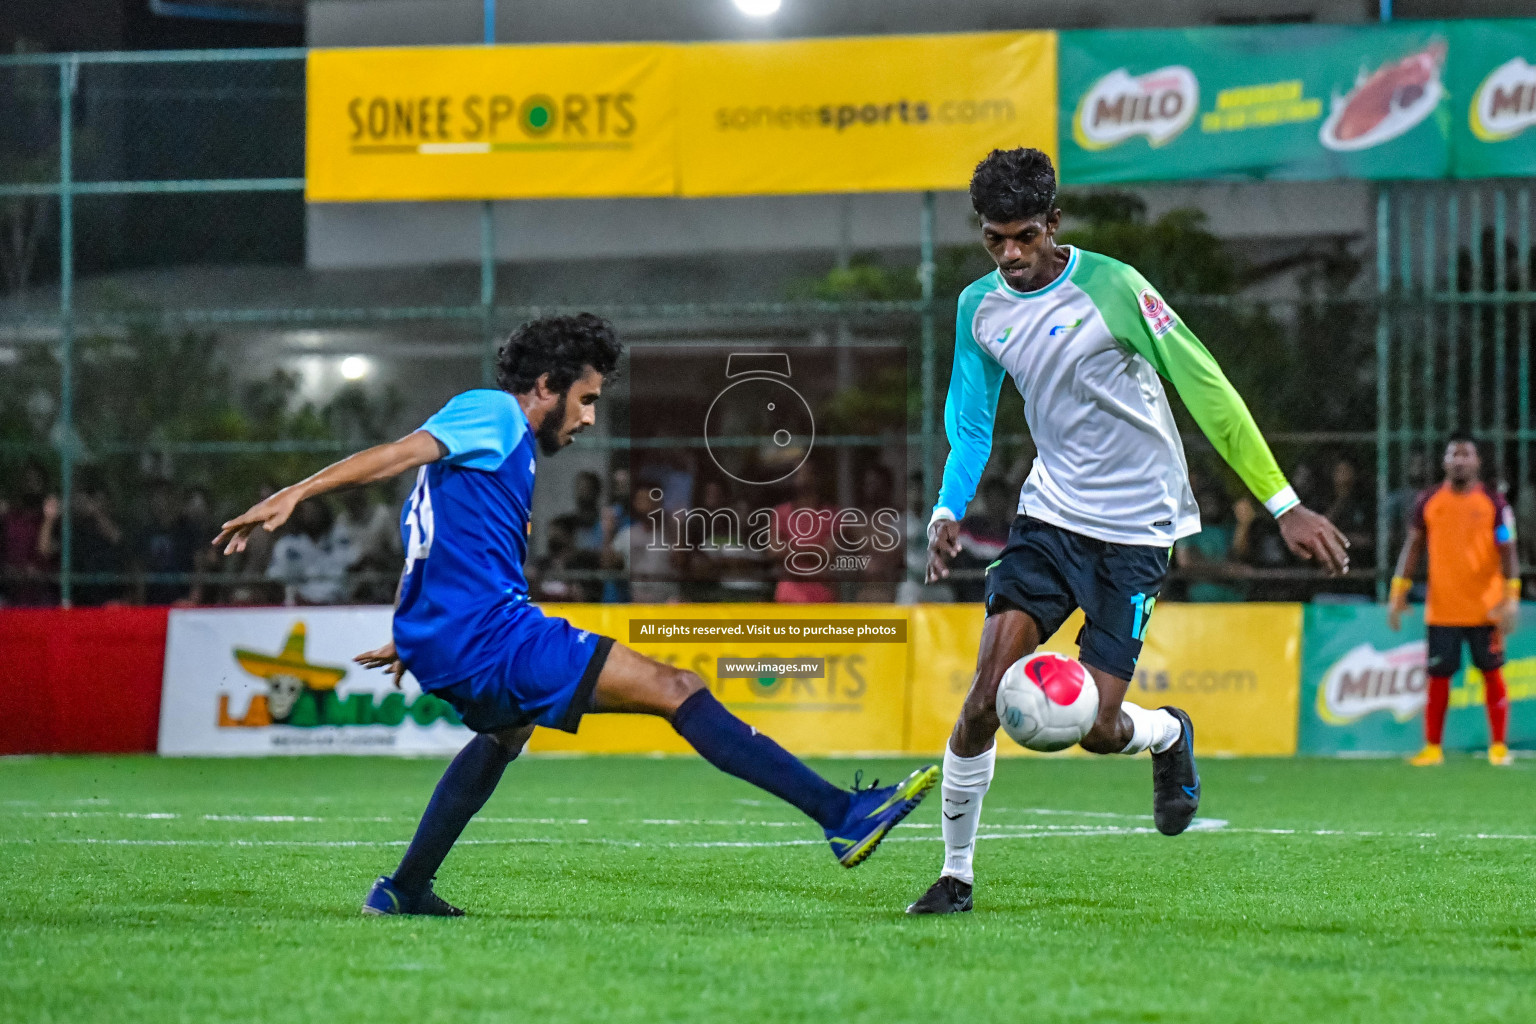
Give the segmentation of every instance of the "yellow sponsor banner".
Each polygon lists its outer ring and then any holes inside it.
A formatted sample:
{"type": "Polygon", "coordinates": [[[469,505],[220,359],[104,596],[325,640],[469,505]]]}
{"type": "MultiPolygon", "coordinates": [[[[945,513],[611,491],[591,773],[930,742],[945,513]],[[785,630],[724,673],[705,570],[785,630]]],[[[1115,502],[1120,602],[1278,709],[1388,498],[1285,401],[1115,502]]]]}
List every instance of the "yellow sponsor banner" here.
{"type": "MultiPolygon", "coordinates": [[[[709,604],[705,605],[545,605],[550,614],[563,616],[579,627],[610,636],[655,659],[698,673],[727,708],[795,753],[806,756],[871,753],[899,753],[906,749],[905,726],[909,643],[799,639],[776,635],[761,639],[631,642],[630,620],[717,620],[728,624],[744,620],[875,621],[907,620],[913,610],[889,605],[825,605],[709,604]],[[824,664],[822,678],[718,678],[719,658],[757,659],[820,658],[824,664]]],[[[627,753],[685,753],[691,749],[664,721],[644,716],[592,715],[584,719],[577,735],[537,729],[529,749],[540,752],[627,753]]]]}
{"type": "Polygon", "coordinates": [[[861,191],[896,191],[967,188],[975,164],[993,147],[1033,146],[1054,154],[1056,147],[1056,35],[1048,32],[873,37],[692,45],[684,48],[680,73],[679,151],[681,191],[690,196],[861,191]]]}
{"type": "MultiPolygon", "coordinates": [[[[545,606],[579,626],[629,643],[632,620],[701,621],[906,621],[906,643],[786,638],[637,642],[630,646],[651,657],[698,673],[726,706],[797,754],[815,756],[861,753],[940,755],[973,675],[984,615],[981,605],[586,605],[545,606]],[[720,658],[822,659],[825,674],[819,678],[720,678],[720,658]]],[[[1203,605],[1160,603],[1127,699],[1150,708],[1172,703],[1188,711],[1197,725],[1199,751],[1213,755],[1285,756],[1296,752],[1302,613],[1300,605],[1268,604],[1203,605]]],[[[662,720],[643,716],[593,715],[584,719],[578,735],[538,729],[530,746],[533,751],[585,753],[686,753],[691,748],[662,720]]],[[[1075,639],[1083,619],[1078,612],[1044,647],[1076,656],[1075,639]]],[[[1000,751],[1010,755],[1027,753],[1000,734],[1000,751]]]]}
{"type": "MultiPolygon", "coordinates": [[[[1197,748],[1201,753],[1219,755],[1284,756],[1296,751],[1300,670],[1301,606],[1280,604],[1159,604],[1126,699],[1147,707],[1175,704],[1190,713],[1197,730],[1197,748]]],[[[917,753],[942,752],[972,677],[984,619],[980,605],[925,605],[913,615],[913,675],[908,750],[917,753]]],[[[1081,612],[1075,614],[1043,648],[1077,656],[1076,638],[1083,622],[1081,612]]],[[[1000,734],[1000,753],[1027,753],[1000,734]]]]}
{"type": "Polygon", "coordinates": [[[658,44],[604,44],[507,47],[430,47],[312,50],[308,56],[306,198],[312,201],[419,200],[669,195],[675,193],[675,96],[678,47],[658,44]]]}

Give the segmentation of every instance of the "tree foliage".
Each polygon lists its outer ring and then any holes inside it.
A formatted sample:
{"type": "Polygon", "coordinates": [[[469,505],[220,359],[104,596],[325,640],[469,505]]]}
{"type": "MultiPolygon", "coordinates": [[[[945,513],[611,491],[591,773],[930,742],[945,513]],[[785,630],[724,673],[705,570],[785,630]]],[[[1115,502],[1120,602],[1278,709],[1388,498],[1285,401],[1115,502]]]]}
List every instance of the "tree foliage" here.
{"type": "MultiPolygon", "coordinates": [[[[334,459],[335,454],[260,450],[263,444],[312,441],[359,447],[383,439],[400,400],[392,390],[374,393],[350,384],[321,404],[301,399],[298,375],[280,370],[259,378],[236,375],[224,343],[211,332],[171,332],[140,324],[120,336],[90,335],[76,342],[74,425],[82,465],[95,467],[120,500],[138,492],[149,480],[161,478],[208,489],[218,507],[244,506],[266,481],[291,481],[334,459]],[[160,446],[182,442],[233,442],[251,445],[245,452],[167,455],[160,446]]],[[[60,369],[54,353],[37,345],[6,371],[7,387],[0,391],[0,442],[6,442],[4,461],[13,463],[32,456],[56,464],[58,444],[65,440],[59,416],[60,369]]]]}

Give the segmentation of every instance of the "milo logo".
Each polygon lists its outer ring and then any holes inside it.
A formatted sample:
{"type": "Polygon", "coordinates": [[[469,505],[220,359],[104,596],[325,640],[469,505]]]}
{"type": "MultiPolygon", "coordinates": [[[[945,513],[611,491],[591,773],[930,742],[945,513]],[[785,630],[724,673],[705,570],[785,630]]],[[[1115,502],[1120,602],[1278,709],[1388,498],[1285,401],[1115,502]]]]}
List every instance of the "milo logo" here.
{"type": "Polygon", "coordinates": [[[1470,127],[1475,136],[1485,142],[1497,142],[1507,140],[1536,124],[1536,68],[1521,57],[1515,57],[1496,68],[1484,79],[1472,98],[1469,115],[1470,127]]]}
{"type": "Polygon", "coordinates": [[[1152,147],[1160,147],[1180,135],[1192,122],[1199,104],[1199,82],[1188,66],[1166,66],[1133,78],[1124,67],[1102,77],[1090,87],[1080,100],[1073,118],[1073,136],[1079,147],[1090,150],[1101,150],[1115,146],[1136,136],[1145,136],[1152,147]]]}
{"type": "Polygon", "coordinates": [[[1389,711],[1398,722],[1406,722],[1420,713],[1426,702],[1427,678],[1427,643],[1417,640],[1383,651],[1368,643],[1359,644],[1328,668],[1318,688],[1316,710],[1320,719],[1331,725],[1345,725],[1378,711],[1389,711]]]}

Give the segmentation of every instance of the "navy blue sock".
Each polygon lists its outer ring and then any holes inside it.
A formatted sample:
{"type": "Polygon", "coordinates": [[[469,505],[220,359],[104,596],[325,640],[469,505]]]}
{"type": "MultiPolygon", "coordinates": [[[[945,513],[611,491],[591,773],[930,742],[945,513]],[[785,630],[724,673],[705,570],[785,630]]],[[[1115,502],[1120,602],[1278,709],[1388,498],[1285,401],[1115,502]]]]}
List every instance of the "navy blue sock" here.
{"type": "Polygon", "coordinates": [[[515,757],[488,735],[482,734],[474,737],[452,761],[437,785],[410,844],[393,878],[398,889],[409,894],[421,893],[425,890],[470,819],[482,808],[496,787],[506,767],[515,757]]]}
{"type": "Polygon", "coordinates": [[[744,780],[792,804],[825,828],[836,826],[846,816],[850,799],[849,793],[832,785],[771,739],[735,717],[704,688],[687,697],[673,715],[671,725],[697,752],[718,769],[744,780]]]}

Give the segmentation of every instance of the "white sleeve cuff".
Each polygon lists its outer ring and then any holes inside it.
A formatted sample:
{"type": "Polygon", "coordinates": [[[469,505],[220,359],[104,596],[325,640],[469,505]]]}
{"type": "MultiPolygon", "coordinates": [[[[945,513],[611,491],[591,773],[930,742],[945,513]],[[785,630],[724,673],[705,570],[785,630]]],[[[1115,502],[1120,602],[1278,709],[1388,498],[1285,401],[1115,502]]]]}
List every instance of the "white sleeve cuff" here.
{"type": "Polygon", "coordinates": [[[1272,515],[1277,517],[1299,504],[1300,500],[1292,486],[1287,485],[1265,502],[1265,506],[1272,515]]]}
{"type": "Polygon", "coordinates": [[[942,506],[936,506],[929,521],[926,532],[931,544],[934,536],[934,531],[936,524],[942,521],[955,521],[956,517],[952,511],[942,506]]]}

